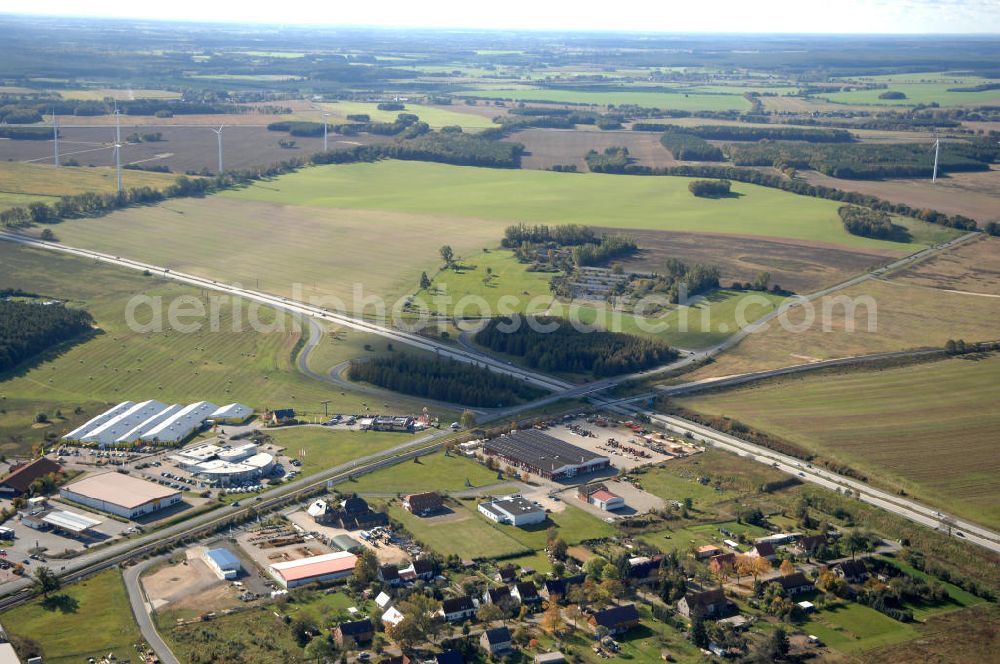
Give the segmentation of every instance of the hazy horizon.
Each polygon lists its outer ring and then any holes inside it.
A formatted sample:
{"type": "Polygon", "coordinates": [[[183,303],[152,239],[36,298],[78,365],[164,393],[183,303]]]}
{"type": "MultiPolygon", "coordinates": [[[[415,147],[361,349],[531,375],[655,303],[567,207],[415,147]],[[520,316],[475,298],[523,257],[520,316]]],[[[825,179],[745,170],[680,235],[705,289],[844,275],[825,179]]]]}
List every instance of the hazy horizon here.
{"type": "Polygon", "coordinates": [[[27,11],[6,11],[4,15],[21,17],[82,18],[255,25],[406,29],[519,30],[538,32],[624,32],[670,34],[799,35],[947,35],[1000,36],[1000,5],[990,0],[844,0],[831,12],[829,2],[774,0],[765,9],[735,0],[724,0],[714,4],[709,14],[702,5],[634,7],[615,15],[595,15],[579,11],[581,6],[561,0],[543,3],[514,0],[503,6],[503,11],[472,10],[456,0],[437,0],[419,5],[390,0],[380,5],[377,17],[364,5],[299,7],[297,16],[311,15],[311,19],[290,19],[286,8],[279,6],[256,7],[249,13],[245,5],[225,0],[208,5],[190,0],[178,0],[170,4],[143,6],[121,0],[95,0],[83,11],[77,3],[66,0],[39,0],[27,11]]]}

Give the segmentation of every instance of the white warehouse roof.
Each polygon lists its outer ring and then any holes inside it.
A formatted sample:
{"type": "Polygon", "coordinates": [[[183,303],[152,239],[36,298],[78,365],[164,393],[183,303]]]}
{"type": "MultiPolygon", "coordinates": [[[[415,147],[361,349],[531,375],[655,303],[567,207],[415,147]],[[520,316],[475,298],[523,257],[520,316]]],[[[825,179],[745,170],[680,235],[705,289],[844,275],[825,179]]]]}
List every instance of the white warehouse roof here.
{"type": "Polygon", "coordinates": [[[176,442],[184,439],[191,433],[219,407],[207,401],[201,401],[185,407],[142,435],[142,440],[147,441],[176,442]]]}
{"type": "Polygon", "coordinates": [[[155,400],[148,400],[134,405],[95,428],[90,430],[80,437],[81,442],[97,443],[101,445],[110,445],[115,443],[118,438],[159,412],[166,408],[165,404],[155,400]]]}
{"type": "Polygon", "coordinates": [[[116,439],[116,442],[123,443],[130,443],[140,439],[143,434],[153,428],[178,411],[183,407],[179,404],[173,404],[160,411],[155,413],[139,424],[116,439]]]}
{"type": "Polygon", "coordinates": [[[103,522],[74,512],[64,511],[53,511],[47,514],[43,517],[43,521],[61,529],[77,533],[83,532],[102,523],[103,522]]]}
{"type": "Polygon", "coordinates": [[[232,403],[227,405],[220,407],[211,414],[211,418],[216,419],[236,419],[243,420],[249,417],[253,414],[253,409],[240,403],[232,403]]]}
{"type": "Polygon", "coordinates": [[[79,440],[83,435],[122,413],[136,404],[132,401],[123,401],[112,408],[92,418],[77,428],[66,434],[63,438],[67,440],[79,440]]]}

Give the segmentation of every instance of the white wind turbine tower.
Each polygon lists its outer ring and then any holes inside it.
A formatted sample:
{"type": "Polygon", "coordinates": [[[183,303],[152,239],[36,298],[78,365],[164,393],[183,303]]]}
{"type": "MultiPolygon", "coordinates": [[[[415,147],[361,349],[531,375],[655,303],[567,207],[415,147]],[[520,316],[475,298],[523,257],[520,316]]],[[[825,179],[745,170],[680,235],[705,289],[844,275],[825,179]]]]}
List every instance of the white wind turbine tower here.
{"type": "Polygon", "coordinates": [[[122,178],[120,152],[121,152],[120,125],[120,117],[116,102],[114,110],[116,125],[116,130],[114,148],[116,169],[117,187],[117,192],[121,194],[122,188],[122,178]]]}
{"type": "Polygon", "coordinates": [[[60,165],[58,137],[58,120],[53,107],[52,112],[53,129],[54,151],[54,163],[55,167],[59,167],[60,165]]]}
{"type": "Polygon", "coordinates": [[[324,152],[328,151],[328,118],[330,114],[326,112],[322,113],[323,121],[323,132],[324,146],[323,148],[324,152]]]}
{"type": "Polygon", "coordinates": [[[217,129],[212,128],[211,130],[217,134],[218,142],[218,173],[220,176],[223,172],[223,157],[222,134],[225,125],[223,124],[217,129]]]}
{"type": "Polygon", "coordinates": [[[940,144],[940,140],[935,131],[934,156],[934,161],[932,179],[932,183],[936,183],[938,170],[939,152],[940,144]]]}

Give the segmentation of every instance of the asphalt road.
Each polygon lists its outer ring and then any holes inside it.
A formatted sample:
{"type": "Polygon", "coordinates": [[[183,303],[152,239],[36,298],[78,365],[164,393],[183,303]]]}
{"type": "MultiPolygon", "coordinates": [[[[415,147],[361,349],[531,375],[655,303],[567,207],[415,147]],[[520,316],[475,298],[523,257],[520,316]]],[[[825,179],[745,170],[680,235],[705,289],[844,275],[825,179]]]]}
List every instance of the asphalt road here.
{"type": "Polygon", "coordinates": [[[128,593],[132,611],[138,626],[143,637],[157,655],[162,664],[181,664],[174,655],[157,631],[150,614],[150,608],[140,583],[139,578],[146,569],[168,559],[170,555],[161,555],[141,562],[125,570],[123,574],[124,582],[128,593]]]}

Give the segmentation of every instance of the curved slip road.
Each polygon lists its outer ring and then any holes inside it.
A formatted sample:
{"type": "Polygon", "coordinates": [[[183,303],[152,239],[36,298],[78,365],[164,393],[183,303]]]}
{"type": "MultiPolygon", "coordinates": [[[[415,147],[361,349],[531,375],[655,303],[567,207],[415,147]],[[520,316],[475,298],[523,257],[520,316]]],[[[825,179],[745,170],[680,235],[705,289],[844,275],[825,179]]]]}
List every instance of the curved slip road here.
{"type": "Polygon", "coordinates": [[[146,560],[126,569],[123,574],[123,578],[129,597],[132,612],[143,637],[153,650],[162,664],[181,664],[174,655],[157,630],[151,616],[151,608],[143,590],[139,578],[145,570],[154,565],[169,559],[169,554],[156,557],[146,560]]]}

